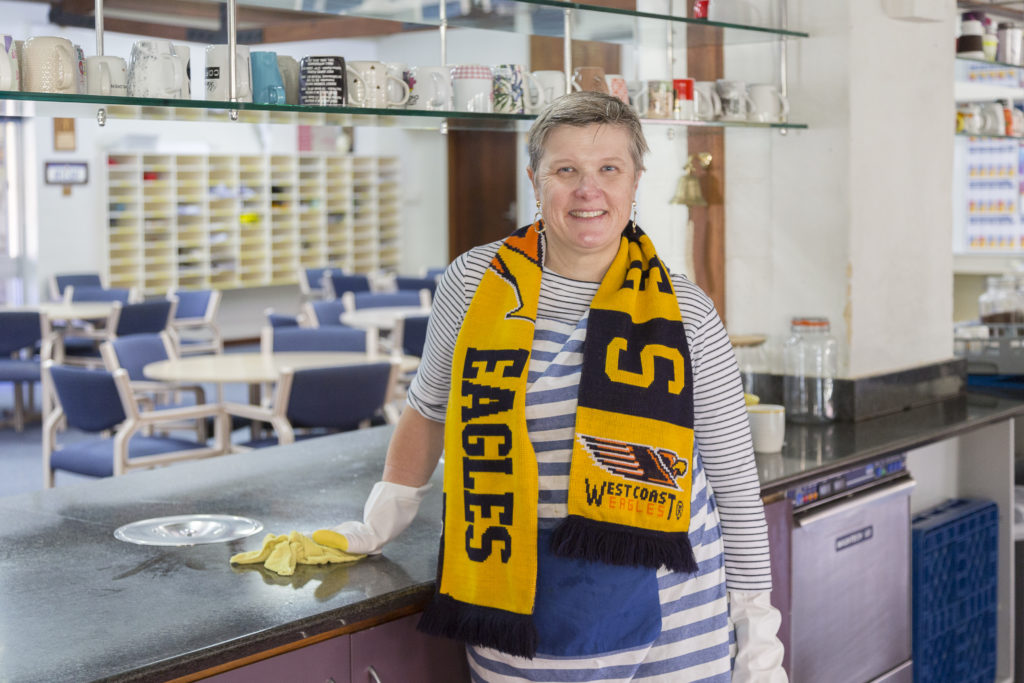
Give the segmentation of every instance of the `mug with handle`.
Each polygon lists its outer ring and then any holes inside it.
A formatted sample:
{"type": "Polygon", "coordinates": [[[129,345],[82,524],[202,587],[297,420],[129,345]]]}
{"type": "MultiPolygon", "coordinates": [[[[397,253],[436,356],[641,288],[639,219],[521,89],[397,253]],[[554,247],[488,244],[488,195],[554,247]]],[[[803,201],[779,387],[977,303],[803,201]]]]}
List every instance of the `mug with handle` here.
{"type": "Polygon", "coordinates": [[[640,90],[636,100],[636,108],[640,117],[652,119],[664,119],[671,118],[673,109],[674,97],[673,81],[663,79],[651,79],[643,82],[644,86],[640,90]]]}
{"type": "Polygon", "coordinates": [[[537,85],[540,96],[536,107],[536,111],[551,103],[556,98],[566,94],[566,80],[564,72],[560,70],[539,70],[531,73],[537,85]]]}
{"type": "Polygon", "coordinates": [[[384,108],[404,105],[409,99],[409,87],[403,80],[388,73],[386,65],[382,62],[370,60],[347,61],[346,68],[348,76],[348,104],[356,106],[374,108],[384,108]],[[394,89],[389,92],[389,85],[394,85],[394,89]],[[391,92],[395,92],[397,97],[392,97],[391,92]]]}
{"type": "Polygon", "coordinates": [[[253,51],[250,55],[251,69],[253,88],[253,103],[277,105],[286,103],[286,93],[282,76],[278,64],[277,53],[270,51],[253,51]]]}
{"type": "Polygon", "coordinates": [[[722,79],[717,79],[716,88],[721,100],[722,111],[721,119],[727,121],[748,121],[753,108],[753,103],[747,91],[746,84],[741,81],[722,79]]]}
{"type": "Polygon", "coordinates": [[[698,119],[708,121],[718,119],[722,114],[722,104],[713,81],[698,81],[694,83],[695,106],[695,113],[698,119]]]}
{"type": "Polygon", "coordinates": [[[86,59],[87,91],[89,95],[115,96],[122,97],[127,95],[127,63],[123,58],[115,56],[91,56],[86,59]]]}
{"type": "Polygon", "coordinates": [[[386,87],[387,91],[388,108],[407,108],[411,98],[410,69],[408,64],[397,62],[385,63],[386,72],[391,78],[388,79],[386,87]],[[403,90],[401,86],[404,82],[409,91],[408,96],[403,99],[403,90]]]}
{"type": "Polygon", "coordinates": [[[277,55],[277,61],[285,92],[285,99],[287,104],[295,105],[299,104],[299,63],[295,58],[285,55],[277,55]]]}
{"type": "Polygon", "coordinates": [[[603,67],[585,66],[575,67],[572,79],[572,86],[574,91],[582,91],[586,90],[600,92],[609,94],[609,90],[605,78],[605,73],[603,67]]]}
{"type": "Polygon", "coordinates": [[[520,64],[502,64],[494,67],[493,72],[493,83],[494,111],[498,113],[512,113],[521,114],[526,112],[528,107],[531,111],[537,107],[541,96],[534,80],[534,92],[538,92],[536,96],[531,95],[530,86],[533,76],[520,64]]]}
{"type": "Polygon", "coordinates": [[[180,98],[182,84],[184,77],[184,69],[170,41],[153,39],[136,41],[131,50],[128,72],[128,95],[134,97],[168,98],[173,99],[180,98]]]}
{"type": "Polygon", "coordinates": [[[304,105],[325,106],[342,106],[349,102],[350,96],[348,91],[345,58],[335,55],[313,55],[302,57],[299,63],[299,102],[304,105]]]}
{"type": "MultiPolygon", "coordinates": [[[[207,45],[205,49],[205,69],[206,99],[214,101],[228,101],[230,97],[230,92],[228,76],[229,70],[228,52],[229,46],[225,44],[207,45]]],[[[248,46],[236,45],[236,72],[235,77],[236,97],[238,102],[252,102],[252,78],[250,64],[250,50],[248,46]]]]}
{"type": "Polygon", "coordinates": [[[787,98],[783,95],[775,84],[767,83],[758,83],[747,86],[751,104],[750,119],[754,121],[777,123],[786,121],[789,113],[789,103],[787,98]]]}
{"type": "Polygon", "coordinates": [[[616,97],[626,104],[630,104],[630,98],[625,78],[620,74],[606,74],[605,78],[610,94],[616,97]]]}
{"type": "Polygon", "coordinates": [[[50,36],[34,36],[25,41],[22,57],[22,67],[24,78],[22,82],[23,90],[33,92],[43,92],[72,94],[77,92],[77,59],[72,42],[62,37],[50,36]]]}
{"type": "Polygon", "coordinates": [[[410,69],[409,77],[410,93],[408,107],[414,109],[440,111],[452,109],[452,102],[453,96],[450,67],[440,66],[417,66],[410,69]]]}
{"type": "Polygon", "coordinates": [[[493,112],[493,72],[490,66],[475,64],[463,64],[451,68],[455,110],[473,112],[493,112]]]}
{"type": "Polygon", "coordinates": [[[19,53],[17,44],[12,35],[0,35],[0,90],[15,91],[21,90],[20,66],[19,53]]]}
{"type": "Polygon", "coordinates": [[[180,98],[185,99],[191,99],[191,75],[190,48],[187,46],[176,44],[173,46],[175,54],[181,65],[180,98]]]}

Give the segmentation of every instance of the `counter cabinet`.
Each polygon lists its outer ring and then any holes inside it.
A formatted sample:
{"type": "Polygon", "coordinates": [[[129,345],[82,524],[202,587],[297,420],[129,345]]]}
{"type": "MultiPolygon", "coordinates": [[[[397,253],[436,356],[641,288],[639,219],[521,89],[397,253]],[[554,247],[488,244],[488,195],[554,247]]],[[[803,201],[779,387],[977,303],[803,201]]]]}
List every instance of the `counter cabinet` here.
{"type": "Polygon", "coordinates": [[[454,641],[430,636],[415,630],[419,615],[413,614],[376,626],[326,640],[204,678],[211,683],[276,683],[280,681],[332,681],[336,683],[385,683],[409,681],[420,683],[459,683],[470,679],[464,646],[454,641]]]}

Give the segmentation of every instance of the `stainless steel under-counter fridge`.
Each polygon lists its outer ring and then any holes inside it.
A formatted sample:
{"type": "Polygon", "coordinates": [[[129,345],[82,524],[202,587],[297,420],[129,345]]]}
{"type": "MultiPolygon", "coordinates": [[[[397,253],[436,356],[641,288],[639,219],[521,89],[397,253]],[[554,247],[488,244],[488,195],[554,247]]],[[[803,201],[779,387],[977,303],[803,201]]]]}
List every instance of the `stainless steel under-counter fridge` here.
{"type": "Polygon", "coordinates": [[[904,456],[898,454],[811,479],[787,489],[785,498],[766,505],[772,546],[773,602],[784,615],[780,636],[786,648],[786,667],[792,683],[913,683],[911,655],[911,531],[910,494],[915,482],[906,472],[904,456]]]}

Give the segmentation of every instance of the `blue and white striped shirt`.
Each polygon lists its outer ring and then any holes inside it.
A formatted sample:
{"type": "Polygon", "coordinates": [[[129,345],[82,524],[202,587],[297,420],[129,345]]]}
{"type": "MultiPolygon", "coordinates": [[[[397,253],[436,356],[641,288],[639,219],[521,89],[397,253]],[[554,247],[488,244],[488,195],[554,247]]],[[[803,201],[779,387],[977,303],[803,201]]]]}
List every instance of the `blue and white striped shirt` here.
{"type": "MultiPolygon", "coordinates": [[[[699,567],[696,575],[677,574],[664,569],[657,571],[658,601],[661,605],[660,630],[651,642],[577,656],[540,655],[530,660],[479,647],[467,648],[474,681],[505,683],[532,681],[730,681],[732,628],[728,618],[726,590],[769,590],[771,585],[767,536],[740,379],[728,337],[708,297],[683,276],[672,277],[690,349],[694,389],[696,450],[693,465],[690,538],[699,567]]],[[[545,270],[542,280],[536,330],[530,363],[526,407],[527,428],[539,463],[538,523],[541,530],[551,529],[567,515],[568,475],[587,314],[598,284],[573,280],[545,270]]],[[[464,253],[449,267],[438,286],[421,366],[408,393],[409,404],[430,420],[444,421],[456,337],[478,283],[500,243],[496,242],[464,253]]],[[[614,596],[605,596],[604,602],[614,605],[614,596]]]]}

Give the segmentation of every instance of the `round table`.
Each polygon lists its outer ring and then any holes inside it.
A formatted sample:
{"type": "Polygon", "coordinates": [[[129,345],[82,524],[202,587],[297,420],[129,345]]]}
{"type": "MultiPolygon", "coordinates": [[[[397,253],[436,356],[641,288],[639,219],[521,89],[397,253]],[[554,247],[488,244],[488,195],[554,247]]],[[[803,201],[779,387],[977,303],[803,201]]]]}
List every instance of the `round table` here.
{"type": "Polygon", "coordinates": [[[189,356],[154,362],[145,366],[143,372],[149,379],[175,383],[237,383],[258,384],[276,382],[282,368],[303,369],[390,361],[398,357],[403,371],[415,369],[419,362],[418,358],[411,356],[394,357],[381,354],[369,354],[361,352],[277,352],[269,355],[258,351],[189,356]]]}
{"type": "Polygon", "coordinates": [[[373,307],[353,310],[341,314],[341,322],[346,325],[364,329],[375,328],[379,330],[392,330],[401,317],[429,315],[431,311],[430,307],[414,306],[401,306],[399,307],[373,307]]]}

